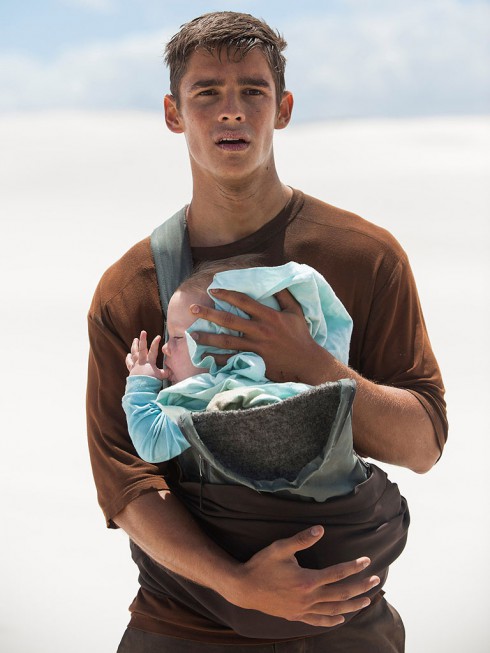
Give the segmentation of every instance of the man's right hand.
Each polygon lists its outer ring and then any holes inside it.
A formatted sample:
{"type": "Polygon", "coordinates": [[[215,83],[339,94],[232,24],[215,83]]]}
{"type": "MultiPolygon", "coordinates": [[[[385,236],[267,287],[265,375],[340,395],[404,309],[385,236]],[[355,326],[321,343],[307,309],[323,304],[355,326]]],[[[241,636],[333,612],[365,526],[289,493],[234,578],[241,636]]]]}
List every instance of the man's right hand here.
{"type": "Polygon", "coordinates": [[[256,554],[252,558],[237,569],[236,582],[221,593],[227,600],[241,607],[256,610],[292,621],[301,621],[314,626],[331,627],[343,623],[345,619],[342,615],[359,610],[370,605],[370,599],[366,597],[357,598],[380,583],[380,579],[376,575],[362,581],[355,578],[356,574],[363,571],[371,562],[366,556],[353,561],[342,563],[319,570],[306,569],[299,566],[294,553],[312,546],[325,534],[322,526],[314,526],[289,538],[276,541],[256,554]]]}
{"type": "Polygon", "coordinates": [[[322,526],[314,526],[289,538],[278,540],[258,552],[245,563],[238,562],[205,535],[180,501],[169,491],[144,493],[125,507],[114,519],[115,523],[124,529],[135,543],[160,565],[196,583],[212,589],[237,606],[256,610],[292,621],[301,621],[314,626],[331,627],[344,623],[342,615],[357,611],[370,604],[369,597],[359,597],[381,581],[376,575],[364,580],[355,577],[371,563],[367,557],[317,570],[300,567],[294,553],[314,545],[325,534],[322,526]]]}

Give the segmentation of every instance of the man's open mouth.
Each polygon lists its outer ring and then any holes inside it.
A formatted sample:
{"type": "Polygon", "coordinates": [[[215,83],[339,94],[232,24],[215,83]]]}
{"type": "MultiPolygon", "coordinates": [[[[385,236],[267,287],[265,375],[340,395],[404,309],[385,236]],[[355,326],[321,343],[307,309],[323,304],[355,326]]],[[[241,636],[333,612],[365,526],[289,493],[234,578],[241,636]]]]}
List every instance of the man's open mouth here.
{"type": "Polygon", "coordinates": [[[237,135],[231,135],[227,136],[223,136],[217,139],[216,144],[223,149],[232,150],[238,150],[246,148],[249,144],[249,141],[245,137],[237,135]]]}
{"type": "Polygon", "coordinates": [[[219,139],[218,143],[221,144],[230,144],[244,143],[248,142],[241,138],[232,139],[230,138],[222,138],[224,139],[219,139]]]}

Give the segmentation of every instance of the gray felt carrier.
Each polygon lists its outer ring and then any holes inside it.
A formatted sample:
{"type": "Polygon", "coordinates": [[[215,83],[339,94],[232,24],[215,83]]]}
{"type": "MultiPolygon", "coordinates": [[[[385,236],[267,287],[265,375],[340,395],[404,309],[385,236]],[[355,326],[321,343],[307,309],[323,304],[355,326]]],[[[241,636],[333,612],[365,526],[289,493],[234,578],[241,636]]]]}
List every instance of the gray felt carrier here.
{"type": "MultiPolygon", "coordinates": [[[[352,404],[356,389],[355,380],[343,379],[313,388],[309,391],[268,406],[237,410],[190,412],[181,416],[179,425],[191,447],[179,456],[179,463],[186,480],[206,483],[243,485],[258,491],[274,493],[281,497],[320,501],[347,494],[367,478],[369,467],[354,453],[351,420],[352,404]]],[[[166,316],[169,299],[176,288],[192,271],[192,259],[186,225],[184,208],[158,227],[150,237],[157,275],[162,310],[166,316]]]]}

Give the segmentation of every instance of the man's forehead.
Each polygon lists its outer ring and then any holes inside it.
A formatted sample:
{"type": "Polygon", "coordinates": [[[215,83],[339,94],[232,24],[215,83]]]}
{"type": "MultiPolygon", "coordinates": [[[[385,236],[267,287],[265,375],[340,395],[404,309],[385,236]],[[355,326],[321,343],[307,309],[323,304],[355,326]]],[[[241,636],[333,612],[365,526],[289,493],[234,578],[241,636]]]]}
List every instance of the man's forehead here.
{"type": "Polygon", "coordinates": [[[220,52],[216,50],[210,51],[198,49],[192,54],[188,61],[183,79],[187,85],[191,85],[200,79],[213,79],[223,81],[231,75],[242,80],[262,80],[270,85],[273,79],[269,65],[263,53],[258,48],[254,48],[243,56],[235,51],[227,52],[225,48],[220,52]]]}

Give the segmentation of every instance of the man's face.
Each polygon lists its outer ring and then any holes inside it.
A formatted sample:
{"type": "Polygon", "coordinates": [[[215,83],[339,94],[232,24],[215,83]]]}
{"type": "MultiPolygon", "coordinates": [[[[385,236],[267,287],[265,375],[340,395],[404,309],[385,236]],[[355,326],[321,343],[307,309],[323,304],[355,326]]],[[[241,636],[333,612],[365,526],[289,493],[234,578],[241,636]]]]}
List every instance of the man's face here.
{"type": "Polygon", "coordinates": [[[193,291],[193,292],[177,290],[171,297],[168,307],[167,325],[168,339],[162,350],[165,355],[165,365],[171,372],[169,380],[173,384],[206,371],[205,369],[194,366],[191,359],[185,335],[185,331],[195,322],[196,318],[190,312],[189,308],[191,304],[196,303],[205,306],[215,307],[209,296],[203,292],[193,291]]]}
{"type": "Polygon", "coordinates": [[[278,108],[274,79],[264,56],[260,50],[254,48],[240,61],[229,60],[225,51],[220,59],[215,55],[199,50],[192,55],[180,84],[179,109],[171,96],[166,96],[165,103],[167,124],[172,131],[185,134],[194,177],[199,174],[224,181],[243,180],[257,172],[269,170],[273,162],[273,133],[275,128],[283,128],[288,124],[292,105],[292,96],[286,92],[278,108]]]}

